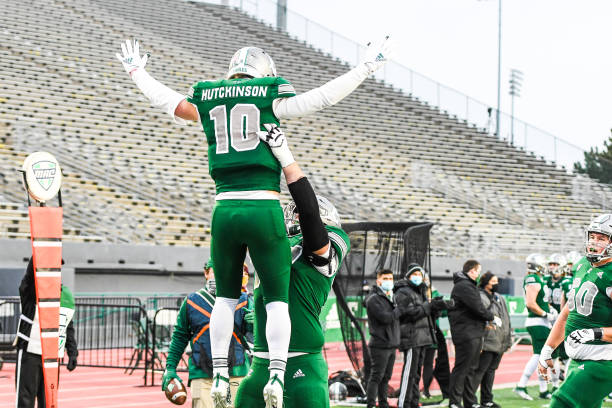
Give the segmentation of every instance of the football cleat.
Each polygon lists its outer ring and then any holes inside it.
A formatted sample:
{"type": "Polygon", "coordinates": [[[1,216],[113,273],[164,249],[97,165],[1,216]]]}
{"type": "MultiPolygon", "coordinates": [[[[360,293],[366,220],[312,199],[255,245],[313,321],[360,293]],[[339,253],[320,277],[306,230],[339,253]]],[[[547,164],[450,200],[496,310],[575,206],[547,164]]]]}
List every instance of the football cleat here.
{"type": "Polygon", "coordinates": [[[526,400],[532,401],[534,399],[527,393],[527,389],[524,387],[520,387],[516,386],[513,391],[517,394],[517,395],[526,400]]]}
{"type": "Polygon", "coordinates": [[[551,399],[552,397],[552,393],[548,391],[544,391],[539,393],[539,398],[542,399],[551,399]]]}
{"type": "Polygon", "coordinates": [[[216,374],[213,378],[210,395],[213,402],[213,408],[229,408],[232,406],[231,401],[231,394],[229,382],[229,378],[221,376],[220,374],[216,374]]]}
{"type": "Polygon", "coordinates": [[[284,392],[283,387],[283,383],[278,376],[278,374],[274,374],[268,381],[263,390],[264,401],[265,403],[265,408],[283,408],[283,396],[284,392]]]}

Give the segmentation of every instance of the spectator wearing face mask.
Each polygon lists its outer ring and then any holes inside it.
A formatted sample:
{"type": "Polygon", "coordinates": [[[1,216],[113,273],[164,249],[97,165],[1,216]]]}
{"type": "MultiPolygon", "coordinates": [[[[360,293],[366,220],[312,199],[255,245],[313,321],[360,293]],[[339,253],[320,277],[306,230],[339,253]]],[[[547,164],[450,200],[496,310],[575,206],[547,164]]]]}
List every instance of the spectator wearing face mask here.
{"type": "Polygon", "coordinates": [[[477,389],[480,384],[481,390],[480,395],[481,407],[492,407],[496,408],[501,406],[493,401],[493,395],[492,390],[495,376],[495,372],[498,368],[504,352],[508,350],[512,344],[510,318],[504,298],[497,293],[499,285],[497,277],[489,271],[481,276],[479,283],[480,293],[483,305],[493,313],[493,321],[486,326],[482,350],[479,360],[479,364],[474,376],[470,380],[472,383],[471,388],[477,389]]]}
{"type": "Polygon", "coordinates": [[[449,319],[452,338],[455,348],[455,364],[451,373],[449,392],[450,408],[457,407],[471,408],[478,406],[472,382],[467,379],[473,377],[478,366],[486,323],[492,321],[494,317],[491,311],[484,307],[476,283],[482,269],[480,263],[475,260],[469,260],[464,263],[462,270],[453,275],[454,286],[451,292],[451,297],[455,303],[455,308],[449,311],[449,319]]]}
{"type": "Polygon", "coordinates": [[[370,338],[368,345],[371,359],[371,367],[366,390],[367,408],[375,408],[378,397],[378,408],[388,408],[388,384],[392,374],[396,350],[400,344],[400,330],[399,319],[403,315],[401,307],[397,307],[393,298],[393,291],[394,283],[392,270],[384,269],[377,272],[376,286],[372,287],[371,291],[365,302],[368,318],[368,323],[370,338]]]}
{"type": "Polygon", "coordinates": [[[414,408],[419,407],[419,383],[426,349],[436,342],[435,338],[434,325],[431,315],[435,312],[448,309],[451,303],[440,299],[429,300],[427,294],[427,288],[424,282],[425,271],[419,264],[410,264],[404,278],[396,283],[394,289],[394,295],[396,303],[404,312],[400,322],[400,349],[404,355],[404,359],[398,403],[399,408],[409,407],[414,408]]]}

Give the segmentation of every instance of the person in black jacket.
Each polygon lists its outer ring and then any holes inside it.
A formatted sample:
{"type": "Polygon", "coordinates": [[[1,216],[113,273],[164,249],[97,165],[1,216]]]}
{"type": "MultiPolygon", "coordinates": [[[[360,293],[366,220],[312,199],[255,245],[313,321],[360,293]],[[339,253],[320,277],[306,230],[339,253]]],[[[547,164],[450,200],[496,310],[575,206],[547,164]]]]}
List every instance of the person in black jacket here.
{"type": "Polygon", "coordinates": [[[475,389],[480,385],[480,399],[482,408],[500,408],[501,406],[493,401],[493,388],[495,373],[498,368],[504,352],[509,349],[512,343],[512,331],[510,318],[504,298],[497,293],[498,287],[498,277],[490,272],[486,272],[481,278],[479,283],[481,298],[484,306],[490,309],[494,316],[493,324],[487,325],[483,342],[483,350],[479,358],[479,364],[474,376],[469,380],[474,382],[470,385],[475,389]]]}
{"type": "Polygon", "coordinates": [[[417,264],[410,264],[404,278],[396,283],[394,290],[394,296],[396,303],[405,311],[400,321],[400,349],[404,354],[404,363],[402,373],[398,406],[400,408],[408,407],[415,408],[419,406],[419,384],[426,348],[435,343],[434,326],[431,316],[433,311],[448,309],[447,303],[441,299],[435,299],[430,302],[427,297],[427,289],[423,282],[425,273],[422,267],[417,264]]]}
{"type": "Polygon", "coordinates": [[[464,408],[470,408],[477,406],[476,391],[473,387],[471,381],[465,381],[469,376],[473,376],[478,365],[483,339],[486,322],[493,321],[494,317],[492,313],[483,306],[479,291],[476,285],[476,281],[481,271],[481,265],[476,260],[467,260],[463,266],[462,271],[455,273],[453,277],[454,285],[450,295],[455,303],[454,309],[449,311],[449,317],[452,339],[455,346],[455,364],[451,374],[449,395],[450,407],[462,407],[461,401],[464,408]]]}
{"type": "MultiPolygon", "coordinates": [[[[36,300],[33,260],[30,258],[26,271],[19,288],[21,308],[21,313],[17,337],[14,344],[18,350],[15,370],[16,394],[16,408],[34,408],[36,400],[38,400],[38,407],[45,407],[45,390],[43,374],[41,342],[36,300]]],[[[58,355],[62,358],[66,349],[68,356],[67,370],[71,371],[76,368],[78,352],[75,332],[72,321],[74,310],[74,299],[67,287],[61,284],[60,311],[59,342],[58,355]]]]}
{"type": "Polygon", "coordinates": [[[393,273],[386,268],[377,272],[376,286],[372,287],[370,294],[364,302],[367,310],[370,339],[368,344],[371,361],[371,368],[366,390],[367,408],[375,408],[378,396],[378,408],[389,408],[387,400],[388,384],[392,374],[396,351],[400,343],[400,333],[399,320],[402,315],[402,309],[397,307],[393,299],[393,273]]]}

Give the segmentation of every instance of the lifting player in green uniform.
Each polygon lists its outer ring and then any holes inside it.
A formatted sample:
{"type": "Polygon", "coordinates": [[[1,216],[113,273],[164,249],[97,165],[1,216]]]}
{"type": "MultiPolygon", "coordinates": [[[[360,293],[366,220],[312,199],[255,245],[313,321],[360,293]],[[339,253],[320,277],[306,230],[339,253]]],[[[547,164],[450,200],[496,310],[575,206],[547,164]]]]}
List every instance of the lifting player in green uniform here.
{"type": "MultiPolygon", "coordinates": [[[[526,386],[529,379],[536,370],[541,349],[550,331],[551,324],[555,319],[557,315],[555,310],[551,308],[545,299],[546,293],[546,286],[543,279],[543,274],[546,269],[546,260],[541,254],[531,254],[526,259],[528,273],[524,280],[525,301],[528,312],[528,316],[525,323],[528,332],[531,338],[533,350],[533,355],[527,363],[518,384],[513,391],[522,398],[528,400],[534,400],[527,392],[526,386]]],[[[540,397],[545,399],[550,398],[546,381],[540,377],[540,397]]]]}
{"type": "Polygon", "coordinates": [[[574,265],[575,273],[567,301],[541,352],[538,370],[542,376],[548,376],[547,370],[554,371],[552,360],[553,350],[565,340],[565,349],[572,361],[565,381],[553,395],[550,408],[593,408],[600,407],[604,398],[612,391],[612,324],[612,214],[604,214],[593,220],[588,227],[586,233],[586,257],[574,265]]]}
{"type": "MultiPolygon", "coordinates": [[[[283,407],[288,408],[329,408],[328,377],[328,367],[322,355],[324,336],[319,317],[330,291],[335,276],[350,247],[349,237],[340,227],[340,221],[337,211],[331,202],[315,193],[297,163],[282,168],[293,200],[284,207],[284,216],[291,246],[292,262],[289,290],[289,312],[292,323],[292,328],[284,387],[285,391],[283,407]]],[[[263,306],[263,294],[256,276],[254,295],[255,306],[254,343],[254,358],[251,370],[240,386],[236,398],[236,406],[242,408],[263,408],[264,404],[260,396],[267,380],[270,361],[267,333],[265,329],[268,316],[263,306]]],[[[276,127],[266,135],[261,132],[260,137],[269,143],[275,156],[284,162],[283,156],[291,154],[281,130],[276,127]]]]}
{"type": "Polygon", "coordinates": [[[270,356],[270,377],[263,394],[268,407],[276,406],[274,401],[282,401],[283,390],[278,379],[284,377],[291,326],[287,305],[291,259],[289,242],[285,233],[282,212],[279,202],[281,168],[289,164],[276,161],[266,143],[261,143],[258,134],[265,124],[278,124],[280,119],[304,116],[335,104],[351,93],[369,76],[385,64],[389,57],[390,48],[387,36],[380,44],[368,47],[365,58],[356,68],[316,89],[297,95],[289,82],[277,76],[275,65],[269,55],[259,48],[247,47],[238,50],[231,59],[226,79],[195,83],[186,97],[155,80],[144,68],[149,54],[141,57],[138,42],[126,41],[117,57],[138,87],[154,106],[166,112],[178,123],[192,121],[201,122],[208,144],[209,172],[216,185],[216,204],[212,214],[211,236],[211,252],[216,264],[215,275],[218,296],[212,312],[210,329],[214,379],[211,394],[216,408],[225,408],[231,404],[227,359],[232,330],[232,318],[240,293],[243,261],[248,247],[254,266],[258,272],[266,311],[270,318],[266,327],[270,356]]]}

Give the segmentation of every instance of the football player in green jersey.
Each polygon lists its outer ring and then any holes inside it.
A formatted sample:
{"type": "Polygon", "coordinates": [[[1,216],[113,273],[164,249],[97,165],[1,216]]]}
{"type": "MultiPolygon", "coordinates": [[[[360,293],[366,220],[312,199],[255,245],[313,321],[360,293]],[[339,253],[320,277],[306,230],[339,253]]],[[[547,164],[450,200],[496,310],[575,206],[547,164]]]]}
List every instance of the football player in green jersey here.
{"type": "MultiPolygon", "coordinates": [[[[284,206],[284,216],[291,246],[292,260],[289,288],[289,313],[292,323],[292,327],[287,364],[287,375],[284,381],[284,408],[329,408],[328,372],[326,363],[321,353],[324,345],[324,336],[319,317],[330,291],[335,276],[343,259],[350,249],[350,241],[347,235],[340,227],[340,221],[337,211],[331,202],[323,197],[315,195],[308,181],[296,164],[282,168],[294,201],[284,206]]],[[[254,340],[254,360],[249,374],[241,384],[236,397],[236,406],[242,408],[263,408],[264,404],[260,397],[262,390],[266,384],[271,357],[269,352],[266,322],[270,319],[263,307],[264,300],[261,286],[257,277],[254,292],[255,309],[254,340]]],[[[282,150],[289,151],[281,130],[277,128],[262,137],[271,147],[276,157],[282,159],[282,150]]]]}
{"type": "MultiPolygon", "coordinates": [[[[551,307],[555,309],[558,315],[566,301],[565,289],[567,289],[568,283],[564,278],[564,273],[566,261],[563,255],[558,253],[554,253],[549,256],[547,263],[548,277],[546,282],[548,287],[548,300],[551,307]]],[[[565,361],[568,358],[562,345],[556,350],[555,359],[555,374],[559,374],[552,377],[553,393],[559,386],[559,382],[561,374],[564,370],[565,361]]]]}
{"type": "Polygon", "coordinates": [[[215,274],[217,297],[211,317],[211,346],[213,361],[214,382],[210,392],[216,408],[224,408],[230,404],[227,358],[232,330],[232,318],[240,293],[243,261],[248,247],[254,265],[258,272],[268,319],[267,330],[270,352],[270,380],[263,392],[265,401],[282,400],[282,389],[275,380],[284,376],[291,325],[287,306],[291,257],[289,243],[283,228],[282,210],[279,201],[281,168],[293,162],[292,156],[287,158],[289,162],[277,162],[264,142],[260,143],[258,134],[265,124],[277,125],[279,120],[307,115],[337,103],[359,86],[364,80],[387,62],[391,50],[388,35],[381,43],[368,47],[364,60],[349,72],[317,88],[296,96],[293,86],[277,74],[274,62],[266,52],[256,47],[246,47],[237,51],[232,58],[224,80],[199,82],[192,86],[187,97],[167,87],[155,79],[144,69],[149,55],[141,56],[138,42],[126,41],[117,57],[137,86],[154,106],[168,113],[178,123],[201,122],[208,144],[209,172],[216,185],[216,204],[212,215],[211,236],[211,254],[216,261],[215,274]]]}
{"type": "MultiPolygon", "coordinates": [[[[543,275],[546,269],[546,259],[541,254],[531,254],[526,259],[528,273],[524,280],[523,284],[525,295],[525,301],[528,312],[528,316],[525,323],[528,332],[531,338],[533,350],[533,355],[527,363],[518,384],[514,390],[521,398],[528,400],[534,400],[527,392],[526,388],[528,380],[537,368],[538,361],[541,349],[550,331],[551,324],[555,319],[557,315],[555,310],[549,307],[548,303],[545,299],[546,290],[546,285],[543,279],[543,275]]],[[[540,377],[540,398],[550,398],[546,380],[540,377]]]]}
{"type": "Polygon", "coordinates": [[[600,407],[603,400],[612,390],[612,333],[612,214],[604,214],[593,220],[588,227],[586,233],[586,256],[575,265],[575,273],[567,301],[542,350],[538,368],[541,375],[547,376],[549,368],[553,372],[552,356],[553,350],[565,340],[565,349],[572,361],[565,381],[553,395],[550,408],[569,407],[591,408],[600,407]]]}
{"type": "Polygon", "coordinates": [[[564,256],[558,253],[550,255],[547,262],[547,266],[549,275],[549,279],[547,279],[547,283],[549,290],[549,304],[559,313],[565,301],[562,288],[563,272],[565,265],[565,260],[564,256]]]}
{"type": "Polygon", "coordinates": [[[579,252],[575,251],[571,251],[566,254],[566,265],[564,269],[565,279],[569,278],[574,275],[573,274],[573,266],[578,263],[579,260],[583,257],[579,252]]]}

